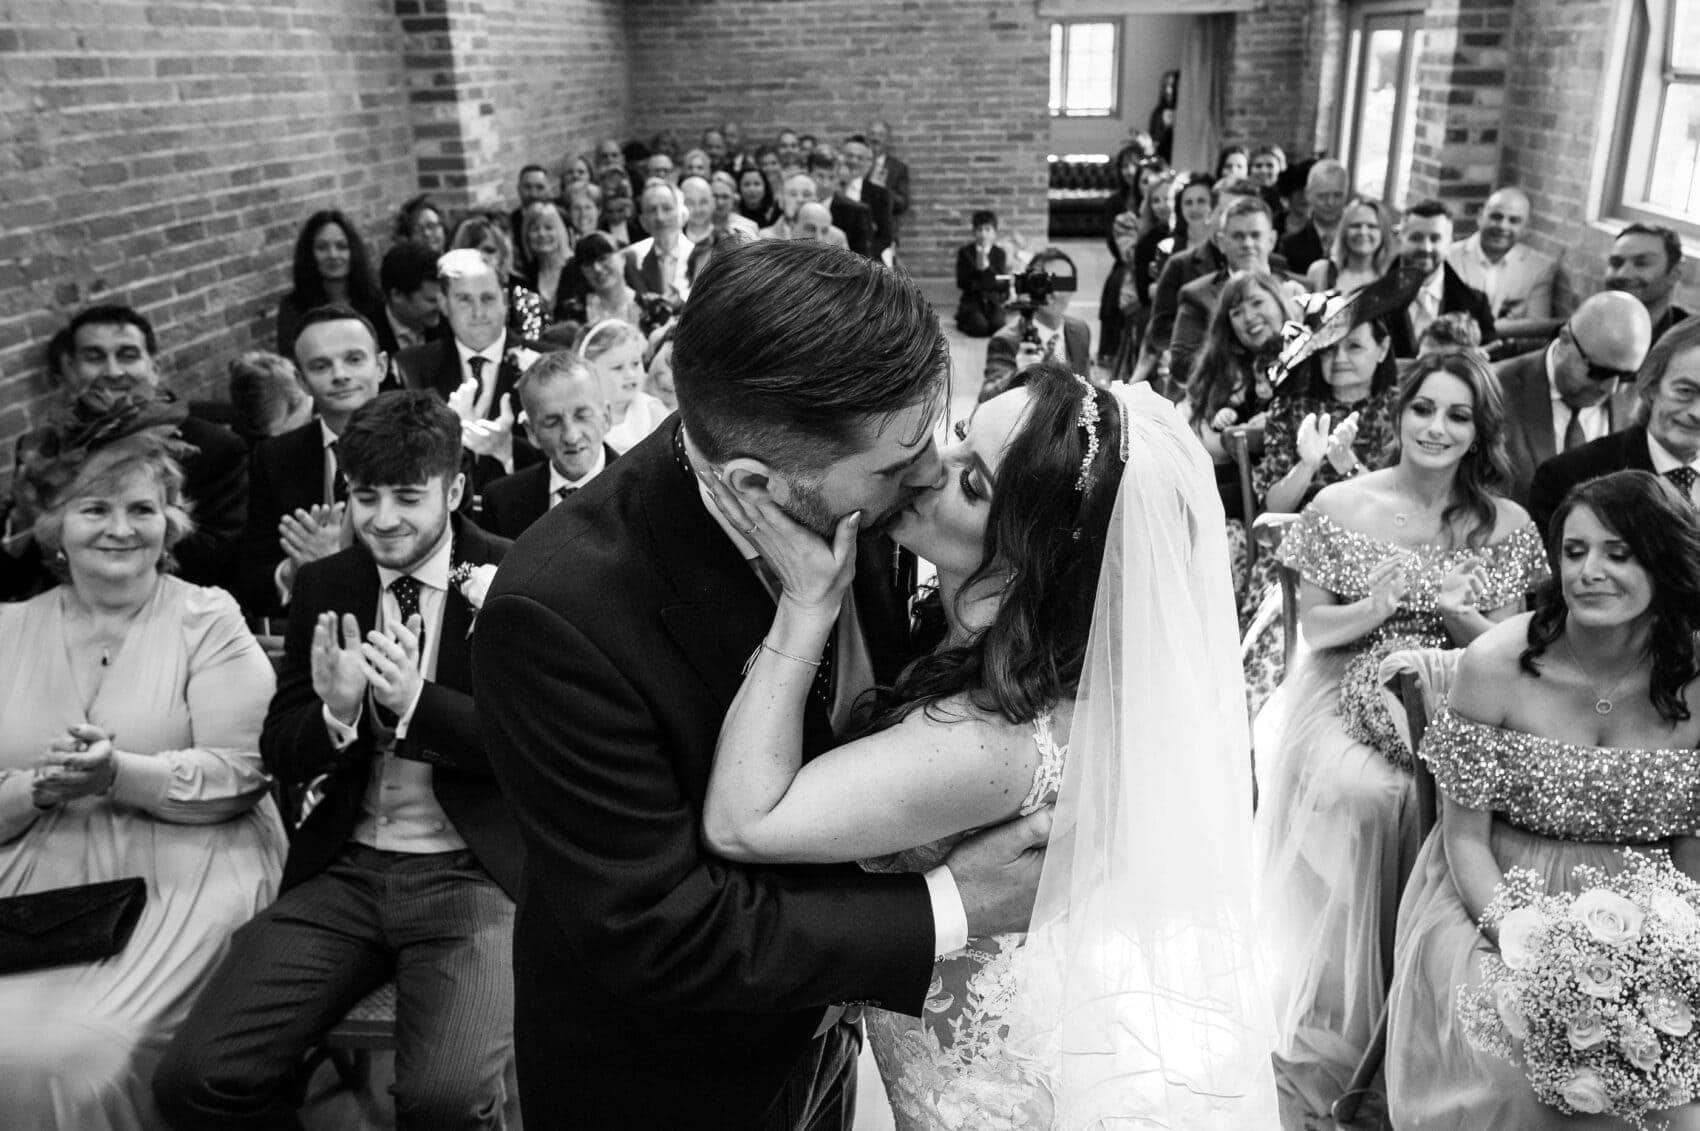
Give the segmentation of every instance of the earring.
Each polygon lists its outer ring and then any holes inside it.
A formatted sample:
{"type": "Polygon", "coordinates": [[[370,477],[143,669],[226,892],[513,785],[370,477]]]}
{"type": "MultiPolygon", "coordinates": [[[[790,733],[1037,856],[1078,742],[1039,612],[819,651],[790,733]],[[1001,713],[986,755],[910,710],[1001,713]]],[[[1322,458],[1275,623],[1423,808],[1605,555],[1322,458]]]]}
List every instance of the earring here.
{"type": "Polygon", "coordinates": [[[64,550],[61,548],[55,552],[53,560],[56,565],[62,568],[68,566],[68,558],[64,550]]]}

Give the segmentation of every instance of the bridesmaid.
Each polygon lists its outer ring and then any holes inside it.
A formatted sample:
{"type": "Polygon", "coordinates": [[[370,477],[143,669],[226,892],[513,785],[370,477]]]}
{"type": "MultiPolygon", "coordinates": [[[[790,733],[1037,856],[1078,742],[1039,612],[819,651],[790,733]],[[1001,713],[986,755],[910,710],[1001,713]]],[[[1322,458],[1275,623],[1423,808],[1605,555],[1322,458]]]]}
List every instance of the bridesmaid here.
{"type": "MultiPolygon", "coordinates": [[[[1424,844],[1399,912],[1387,1064],[1389,1099],[1397,1129],[1628,1127],[1622,1120],[1565,1118],[1537,1101],[1520,1068],[1469,1046],[1456,1013],[1457,989],[1479,983],[1479,957],[1497,946],[1497,932],[1477,925],[1506,869],[1523,866],[1544,877],[1549,892],[1578,890],[1570,871],[1581,863],[1616,873],[1624,846],[1670,853],[1679,868],[1700,880],[1700,662],[1694,638],[1700,627],[1700,524],[1686,502],[1648,471],[1621,471],[1572,489],[1552,519],[1546,550],[1558,582],[1544,591],[1536,611],[1492,628],[1466,650],[1459,661],[1449,702],[1428,731],[1420,753],[1433,770],[1443,805],[1440,825],[1424,844]]],[[[1678,1128],[1700,1127],[1700,1107],[1694,1105],[1655,1116],[1678,1128]]]]}
{"type": "Polygon", "coordinates": [[[1282,560],[1301,572],[1300,621],[1304,643],[1288,677],[1256,720],[1261,796],[1257,848],[1276,996],[1278,1036],[1275,1063],[1284,1128],[1333,1127],[1328,1108],[1342,1093],[1373,1034],[1384,999],[1398,890],[1417,852],[1413,780],[1399,739],[1378,697],[1379,661],[1399,647],[1461,647],[1519,609],[1532,582],[1545,574],[1539,537],[1522,508],[1494,493],[1504,479],[1503,416],[1497,384],[1484,362],[1452,354],[1421,358],[1401,384],[1394,409],[1395,455],[1390,465],[1323,488],[1281,545],[1282,560]]]}

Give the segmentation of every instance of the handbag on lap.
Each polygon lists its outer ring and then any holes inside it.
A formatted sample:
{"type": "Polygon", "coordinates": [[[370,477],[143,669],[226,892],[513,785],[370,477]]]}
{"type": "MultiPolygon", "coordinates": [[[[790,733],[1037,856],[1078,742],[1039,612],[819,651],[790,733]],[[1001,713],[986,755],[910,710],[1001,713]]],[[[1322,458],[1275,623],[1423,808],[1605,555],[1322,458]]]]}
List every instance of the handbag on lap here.
{"type": "Polygon", "coordinates": [[[43,891],[0,899],[0,974],[100,960],[122,952],[139,920],[147,898],[146,882],[138,876],[116,880],[43,891]]]}

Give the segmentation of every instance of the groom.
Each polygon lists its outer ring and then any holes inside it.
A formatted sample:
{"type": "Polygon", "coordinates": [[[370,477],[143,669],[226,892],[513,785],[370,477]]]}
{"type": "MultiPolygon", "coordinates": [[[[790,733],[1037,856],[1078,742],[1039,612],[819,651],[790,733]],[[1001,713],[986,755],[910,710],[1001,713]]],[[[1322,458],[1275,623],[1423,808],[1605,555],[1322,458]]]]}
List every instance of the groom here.
{"type": "MultiPolygon", "coordinates": [[[[695,285],[675,333],[674,362],[680,414],[531,528],[505,561],[474,634],[475,687],[494,767],[529,853],[515,936],[516,1038],[523,1114],[541,1127],[850,1128],[858,1036],[835,1002],[920,1012],[935,955],[961,948],[967,937],[1025,928],[1038,875],[1045,818],[1018,821],[967,842],[928,875],[865,874],[852,866],[743,867],[708,856],[701,843],[701,809],[721,722],[775,610],[756,551],[714,508],[697,476],[712,473],[749,498],[765,495],[820,532],[854,509],[874,528],[944,476],[932,436],[946,397],[947,349],[930,306],[915,286],[875,263],[816,242],[765,241],[717,251],[695,285]]],[[[856,582],[802,724],[808,757],[830,747],[854,697],[875,682],[888,683],[906,659],[907,607],[894,582],[889,541],[869,537],[860,549],[856,582]]]]}

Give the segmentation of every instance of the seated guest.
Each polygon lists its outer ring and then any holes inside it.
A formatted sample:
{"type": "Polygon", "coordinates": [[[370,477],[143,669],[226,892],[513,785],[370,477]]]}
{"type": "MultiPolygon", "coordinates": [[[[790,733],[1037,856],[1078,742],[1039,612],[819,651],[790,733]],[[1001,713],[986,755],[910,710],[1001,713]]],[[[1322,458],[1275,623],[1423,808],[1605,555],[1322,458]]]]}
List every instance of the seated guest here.
{"type": "Polygon", "coordinates": [[[1419,358],[1428,353],[1454,353],[1472,351],[1482,358],[1487,357],[1481,349],[1480,328],[1470,315],[1459,311],[1440,315],[1427,326],[1419,337],[1417,345],[1417,354],[1419,358]]]}
{"type": "MultiPolygon", "coordinates": [[[[1156,223],[1158,206],[1149,194],[1143,207],[1152,209],[1153,224],[1145,228],[1135,247],[1133,265],[1137,288],[1147,327],[1154,315],[1155,288],[1168,259],[1204,249],[1200,254],[1216,254],[1211,225],[1211,219],[1216,202],[1211,180],[1206,174],[1192,173],[1178,180],[1170,187],[1173,195],[1167,224],[1156,223]]],[[[1174,314],[1171,308],[1170,331],[1174,314]]]]}
{"type": "Polygon", "coordinates": [[[565,280],[570,278],[569,238],[566,226],[557,209],[550,203],[528,205],[521,223],[525,243],[529,250],[532,267],[531,273],[522,280],[524,286],[538,295],[542,309],[542,321],[545,328],[570,314],[576,288],[565,280]]]}
{"type": "Polygon", "coordinates": [[[658,180],[676,188],[679,177],[678,171],[671,157],[664,151],[655,151],[644,162],[644,180],[646,184],[658,180]]]}
{"type": "Polygon", "coordinates": [[[894,232],[900,232],[903,218],[909,210],[910,198],[910,169],[906,162],[896,156],[890,149],[891,126],[885,120],[875,120],[868,128],[866,136],[873,155],[871,166],[867,176],[869,180],[887,189],[891,193],[893,208],[894,232]]]}
{"type": "Polygon", "coordinates": [[[599,178],[606,170],[621,168],[624,161],[623,150],[618,138],[606,137],[598,142],[594,151],[594,171],[599,178]]]}
{"type": "Polygon", "coordinates": [[[287,359],[267,351],[250,351],[230,361],[227,371],[227,391],[236,419],[234,430],[249,445],[294,429],[310,419],[313,412],[313,402],[302,386],[294,364],[287,359]]]}
{"type": "Polygon", "coordinates": [[[372,326],[350,308],[329,306],[308,313],[297,339],[297,361],[302,384],[309,395],[315,418],[256,447],[250,457],[248,510],[237,567],[236,592],[246,610],[254,616],[276,615],[288,606],[297,571],[302,565],[336,554],[349,545],[352,534],[345,520],[347,487],[340,465],[338,440],[353,412],[377,396],[389,365],[372,326]]]}
{"type": "Polygon", "coordinates": [[[693,148],[682,154],[680,166],[680,179],[681,187],[685,179],[693,177],[705,180],[713,171],[713,164],[706,151],[700,148],[693,148]]]}
{"type": "Polygon", "coordinates": [[[655,295],[665,299],[675,312],[688,299],[693,275],[692,258],[695,247],[684,235],[678,190],[668,184],[651,183],[644,188],[640,201],[644,229],[651,235],[630,245],[625,252],[625,273],[627,285],[641,295],[655,295]]]}
{"type": "MultiPolygon", "coordinates": [[[[766,180],[773,198],[777,199],[784,178],[791,170],[801,171],[801,158],[797,154],[787,158],[782,151],[773,147],[764,146],[758,148],[754,154],[753,165],[760,170],[766,180]]],[[[742,170],[735,171],[727,170],[741,182],[742,178],[742,170]]]]}
{"type": "Polygon", "coordinates": [[[1537,466],[1530,490],[1530,512],[1544,529],[1571,486],[1617,470],[1646,470],[1667,478],[1683,496],[1700,506],[1700,491],[1694,486],[1700,474],[1700,319],[1679,324],[1652,344],[1635,377],[1634,391],[1639,403],[1639,422],[1557,455],[1537,466]]]}
{"type": "Polygon", "coordinates": [[[1306,273],[1306,284],[1314,292],[1333,291],[1343,295],[1349,295],[1383,276],[1395,254],[1392,219],[1380,201],[1372,197],[1359,195],[1352,198],[1340,212],[1341,219],[1326,257],[1310,263],[1306,273]]]}
{"type": "Polygon", "coordinates": [[[0,898],[137,876],[147,883],[146,903],[128,944],[109,959],[0,974],[0,1121],[10,1128],[145,1128],[159,1125],[148,1085],[163,1048],[183,1021],[233,931],[273,900],[282,870],[285,840],[258,749],[260,726],[274,684],[271,667],[228,594],[171,577],[171,553],[190,526],[170,429],[179,409],[140,392],[83,401],[52,425],[19,472],[18,487],[37,539],[53,561],[62,584],[28,601],[0,608],[0,898]]]}
{"type": "Polygon", "coordinates": [[[510,245],[516,249],[515,268],[522,273],[530,273],[533,268],[530,252],[524,236],[524,221],[525,211],[530,205],[539,203],[554,204],[554,192],[550,175],[541,165],[530,164],[521,169],[517,187],[519,205],[508,214],[507,220],[510,245]]]}
{"type": "Polygon", "coordinates": [[[846,250],[849,244],[844,233],[831,222],[831,214],[826,206],[816,201],[808,201],[799,206],[791,238],[802,240],[818,240],[846,250]]]}
{"type": "Polygon", "coordinates": [[[852,134],[841,144],[837,169],[838,189],[846,200],[862,204],[867,210],[871,220],[870,239],[868,253],[870,257],[885,260],[885,253],[895,241],[894,205],[891,194],[882,186],[869,180],[867,175],[873,163],[873,154],[866,138],[859,134],[852,134]]]}
{"type": "Polygon", "coordinates": [[[1349,178],[1344,166],[1336,160],[1322,159],[1312,164],[1307,174],[1304,189],[1309,220],[1304,226],[1280,239],[1278,250],[1290,269],[1296,272],[1307,273],[1313,264],[1325,257],[1334,243],[1348,194],[1349,178]]]}
{"type": "Polygon", "coordinates": [[[374,324],[380,349],[392,358],[397,352],[443,337],[448,331],[442,316],[442,297],[436,269],[437,257],[417,245],[402,243],[391,248],[381,263],[379,277],[384,299],[384,317],[374,324]]]}
{"type": "Polygon", "coordinates": [[[608,320],[589,326],[574,350],[579,358],[592,366],[600,378],[609,403],[610,426],[602,439],[616,453],[623,453],[647,436],[670,414],[664,404],[641,389],[646,376],[643,361],[645,341],[637,326],[618,320],[608,320]]]}
{"type": "MultiPolygon", "coordinates": [[[[177,456],[184,478],[183,493],[197,521],[174,547],[179,576],[194,585],[224,585],[244,519],[248,490],[246,445],[229,430],[190,415],[180,402],[169,426],[170,437],[188,446],[177,456]]],[[[172,394],[160,389],[156,337],[150,321],[127,306],[107,305],[85,308],[56,338],[65,348],[53,363],[64,379],[67,404],[92,396],[116,399],[133,394],[153,395],[170,401],[172,394]]],[[[27,522],[14,514],[8,518],[0,548],[0,600],[19,600],[51,587],[56,582],[27,522]]],[[[20,465],[29,445],[20,441],[15,463],[20,465]]]]}
{"type": "Polygon", "coordinates": [[[1553,313],[1552,294],[1557,272],[1557,261],[1521,242],[1532,209],[1527,194],[1515,187],[1502,187],[1491,194],[1483,207],[1475,234],[1451,246],[1446,259],[1464,282],[1485,294],[1492,309],[1497,333],[1505,338],[1542,337],[1551,332],[1553,313]]]}
{"type": "Polygon", "coordinates": [[[815,179],[803,173],[797,173],[786,177],[780,200],[780,213],[771,224],[760,229],[759,238],[787,240],[793,238],[792,228],[795,223],[799,209],[806,203],[818,202],[818,191],[815,179]]]}
{"type": "Polygon", "coordinates": [[[652,340],[646,371],[648,382],[648,392],[665,405],[669,412],[677,410],[677,402],[672,364],[673,333],[676,323],[667,327],[658,338],[652,340]]]}
{"type": "Polygon", "coordinates": [[[1031,363],[1046,359],[1058,361],[1080,376],[1090,375],[1090,330],[1086,323],[1065,313],[1075,293],[1076,270],[1072,260],[1058,248],[1048,246],[1036,254],[1028,265],[1028,272],[1043,272],[1052,278],[1052,289],[1043,302],[1035,305],[1032,315],[1016,318],[996,331],[988,341],[982,388],[978,398],[982,403],[1013,386],[1017,374],[1031,363]]]}
{"type": "Polygon", "coordinates": [[[451,242],[451,250],[473,249],[479,252],[494,272],[503,292],[507,311],[507,323],[512,332],[523,339],[534,339],[543,330],[543,312],[541,300],[535,291],[526,286],[514,272],[512,246],[503,227],[487,217],[475,215],[463,221],[457,229],[451,242]]]}
{"type": "Polygon", "coordinates": [[[637,300],[637,292],[626,282],[624,254],[617,248],[611,237],[604,233],[593,233],[581,240],[575,250],[571,273],[575,297],[571,318],[585,326],[613,317],[636,325],[642,320],[643,312],[637,300]]]}
{"type": "Polygon", "coordinates": [[[353,307],[374,324],[383,320],[383,299],[365,245],[352,223],[341,211],[325,210],[313,214],[302,227],[295,244],[292,269],[293,289],[280,303],[276,317],[276,353],[292,357],[294,338],[305,312],[332,303],[353,307]]]}
{"type": "Polygon", "coordinates": [[[268,768],[288,787],[323,791],[291,839],[280,899],[239,931],[154,1075],[154,1093],[166,1123],[176,1129],[295,1126],[296,1075],[306,1049],[368,992],[393,977],[396,988],[396,1105],[398,1126],[439,1128],[500,1125],[505,1069],[512,1053],[512,927],[522,848],[490,773],[470,688],[469,632],[488,579],[507,547],[454,513],[467,486],[460,470],[461,422],[435,397],[417,390],[385,394],[355,412],[339,440],[356,544],[301,569],[279,679],[259,741],[268,768]]]}
{"type": "Polygon", "coordinates": [[[601,218],[601,190],[594,184],[577,184],[566,190],[564,201],[567,213],[569,250],[576,250],[577,243],[585,236],[599,231],[601,218]]]}
{"type": "Polygon", "coordinates": [[[783,184],[776,190],[759,168],[750,167],[736,175],[739,214],[761,228],[770,227],[778,220],[781,210],[776,198],[783,189],[783,184]]]}
{"type": "Polygon", "coordinates": [[[1315,164],[1315,160],[1306,160],[1284,167],[1277,179],[1275,191],[1280,200],[1278,211],[1281,220],[1280,235],[1284,238],[1302,233],[1309,226],[1310,216],[1306,188],[1310,169],[1315,164]]]}
{"type": "Polygon", "coordinates": [[[1512,476],[1507,494],[1520,502],[1527,501],[1535,469],[1558,453],[1571,451],[1633,424],[1637,399],[1633,378],[1646,356],[1651,338],[1651,323],[1640,303],[1627,294],[1607,290],[1586,299],[1564,325],[1556,339],[1542,349],[1500,362],[1495,368],[1505,400],[1508,453],[1512,476]]]}
{"type": "Polygon", "coordinates": [[[687,176],[681,180],[679,190],[684,219],[682,234],[693,246],[710,244],[715,233],[714,218],[714,196],[707,177],[687,176]]]}
{"type": "Polygon", "coordinates": [[[447,250],[447,233],[442,211],[428,195],[420,195],[409,199],[399,210],[394,227],[393,237],[396,242],[416,244],[435,258],[447,250]]]}
{"type": "Polygon", "coordinates": [[[1269,257],[1275,240],[1272,214],[1260,195],[1234,197],[1217,215],[1216,240],[1224,264],[1218,271],[1187,283],[1178,294],[1177,315],[1169,343],[1171,380],[1181,385],[1190,373],[1192,361],[1230,275],[1241,271],[1273,275],[1291,298],[1303,293],[1303,286],[1283,273],[1272,270],[1269,257]]]}
{"type": "MultiPolygon", "coordinates": [[[[1193,280],[1220,271],[1226,263],[1216,240],[1221,213],[1233,199],[1240,197],[1261,197],[1250,181],[1239,181],[1218,188],[1213,186],[1210,192],[1214,201],[1205,237],[1201,242],[1193,239],[1192,221],[1188,220],[1188,234],[1192,249],[1185,254],[1172,254],[1165,263],[1152,290],[1152,311],[1142,352],[1142,365],[1147,354],[1154,360],[1168,350],[1179,308],[1180,290],[1193,280]]],[[[1183,207],[1187,190],[1183,190],[1183,207]]]]}
{"type": "Polygon", "coordinates": [[[1215,178],[1219,181],[1225,179],[1242,179],[1247,177],[1249,170],[1249,156],[1245,145],[1231,144],[1221,148],[1215,168],[1215,178]]]}
{"type": "Polygon", "coordinates": [[[758,237],[759,227],[756,222],[743,215],[736,207],[739,201],[736,181],[732,174],[717,170],[711,177],[709,184],[713,203],[711,218],[712,227],[716,233],[728,231],[736,232],[753,239],[758,237]]]}
{"type": "Polygon", "coordinates": [[[582,154],[574,156],[569,156],[565,163],[562,179],[562,197],[564,201],[568,192],[575,187],[594,184],[594,172],[591,154],[582,154]]]}
{"type": "Polygon", "coordinates": [[[833,225],[845,233],[850,251],[866,257],[873,257],[874,219],[870,208],[865,204],[852,200],[841,191],[836,153],[828,146],[820,145],[806,158],[805,166],[808,176],[816,183],[816,201],[828,205],[833,225]]]}
{"type": "Polygon", "coordinates": [[[1625,291],[1640,300],[1646,308],[1652,323],[1654,343],[1675,325],[1690,316],[1690,312],[1670,301],[1674,288],[1681,279],[1682,243],[1680,236],[1672,229],[1632,223],[1615,238],[1608,257],[1606,283],[1608,289],[1625,291]]]}
{"type": "Polygon", "coordinates": [[[1452,238],[1452,220],[1449,208],[1438,200],[1423,200],[1407,209],[1401,222],[1399,236],[1399,254],[1389,267],[1390,272],[1413,266],[1423,275],[1423,282],[1408,307],[1389,316],[1394,356],[1402,359],[1416,356],[1416,343],[1424,328],[1442,313],[1466,312],[1479,324],[1483,344],[1492,342],[1496,336],[1494,317],[1485,294],[1466,284],[1445,260],[1452,238]]]}
{"type": "Polygon", "coordinates": [[[1002,248],[997,245],[998,226],[996,213],[990,210],[977,210],[971,215],[974,239],[958,248],[955,269],[957,287],[961,293],[955,319],[957,330],[973,337],[988,337],[1004,324],[1004,302],[1009,288],[996,277],[1007,274],[1007,258],[1002,248]]]}
{"type": "Polygon", "coordinates": [[[586,484],[617,456],[602,440],[611,425],[608,399],[597,371],[570,351],[545,354],[521,379],[518,389],[530,437],[546,457],[544,461],[489,483],[482,493],[481,525],[499,537],[514,539],[551,508],[586,484]]]}
{"type": "Polygon", "coordinates": [[[536,358],[536,353],[512,331],[506,308],[506,293],[484,255],[447,253],[438,264],[451,336],[404,352],[396,359],[406,387],[431,391],[447,402],[462,419],[465,445],[474,456],[494,463],[478,466],[476,487],[481,490],[484,480],[538,460],[536,449],[513,435],[515,412],[511,397],[520,375],[536,358]]]}

